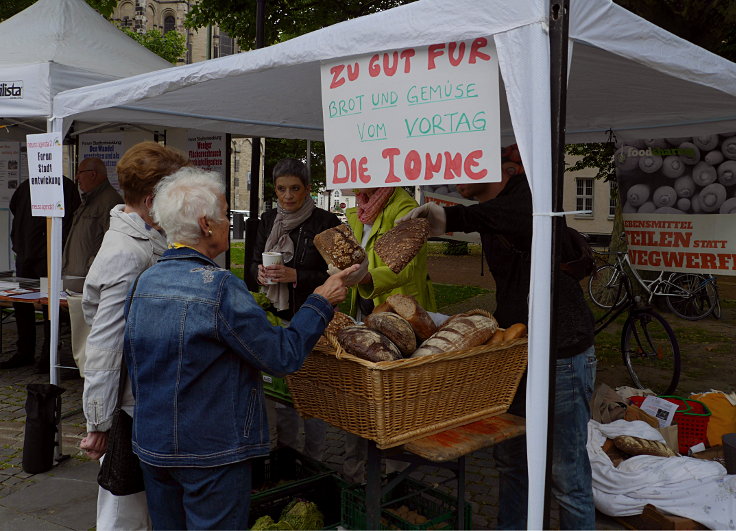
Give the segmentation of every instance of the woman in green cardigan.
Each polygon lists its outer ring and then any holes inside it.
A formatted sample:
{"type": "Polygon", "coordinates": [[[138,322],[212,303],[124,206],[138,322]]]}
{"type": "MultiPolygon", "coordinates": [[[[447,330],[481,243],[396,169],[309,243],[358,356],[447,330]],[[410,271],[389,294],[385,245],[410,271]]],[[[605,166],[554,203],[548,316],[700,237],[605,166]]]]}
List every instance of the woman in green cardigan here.
{"type": "Polygon", "coordinates": [[[358,241],[367,253],[367,271],[350,295],[350,314],[359,318],[369,313],[373,305],[381,304],[388,296],[398,293],[413,296],[424,309],[432,312],[437,311],[433,288],[427,272],[427,259],[428,251],[426,243],[415,258],[398,274],[394,273],[375,252],[375,243],[380,237],[394,227],[395,221],[417,206],[416,202],[403,188],[373,188],[356,191],[357,206],[346,210],[348,223],[358,241]]]}

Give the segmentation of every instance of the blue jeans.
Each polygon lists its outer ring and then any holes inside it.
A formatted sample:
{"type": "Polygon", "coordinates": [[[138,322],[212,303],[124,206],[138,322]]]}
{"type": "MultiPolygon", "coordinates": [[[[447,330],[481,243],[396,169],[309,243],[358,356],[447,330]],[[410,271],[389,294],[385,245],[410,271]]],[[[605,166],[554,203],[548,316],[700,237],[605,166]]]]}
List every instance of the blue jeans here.
{"type": "MultiPolygon", "coordinates": [[[[595,510],[592,493],[592,476],[586,447],[587,439],[587,424],[590,418],[589,401],[592,395],[595,380],[596,362],[593,346],[574,357],[557,360],[556,377],[552,469],[552,494],[560,506],[560,529],[595,529],[595,510]]],[[[500,476],[498,529],[527,529],[528,482],[525,437],[517,437],[494,447],[494,455],[500,476]]],[[[525,417],[526,374],[508,411],[513,414],[525,417]]]]}
{"type": "Polygon", "coordinates": [[[247,529],[251,486],[251,461],[242,461],[234,464],[205,468],[183,467],[155,467],[141,462],[146,492],[146,497],[153,529],[247,529]]]}

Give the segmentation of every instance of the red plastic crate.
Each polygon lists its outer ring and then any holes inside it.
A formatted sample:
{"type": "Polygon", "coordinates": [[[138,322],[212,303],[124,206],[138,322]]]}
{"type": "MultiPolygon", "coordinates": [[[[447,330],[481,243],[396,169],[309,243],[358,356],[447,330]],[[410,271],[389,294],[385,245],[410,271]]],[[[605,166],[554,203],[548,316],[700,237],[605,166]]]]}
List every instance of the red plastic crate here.
{"type": "MultiPolygon", "coordinates": [[[[707,445],[707,429],[709,418],[711,414],[707,406],[700,401],[673,396],[660,396],[659,398],[665,399],[678,405],[678,409],[672,422],[678,426],[678,450],[683,455],[687,455],[688,449],[693,446],[702,442],[707,445]]],[[[630,401],[639,408],[646,397],[638,396],[631,396],[630,401]]]]}

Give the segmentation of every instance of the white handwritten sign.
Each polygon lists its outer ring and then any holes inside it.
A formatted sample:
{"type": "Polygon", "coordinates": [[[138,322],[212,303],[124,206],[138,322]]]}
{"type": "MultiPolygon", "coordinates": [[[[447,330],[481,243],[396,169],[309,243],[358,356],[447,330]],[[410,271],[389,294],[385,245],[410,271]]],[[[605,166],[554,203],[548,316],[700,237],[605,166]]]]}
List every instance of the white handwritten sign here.
{"type": "Polygon", "coordinates": [[[327,182],[328,189],[449,184],[500,181],[500,130],[497,56],[493,43],[484,37],[469,41],[455,42],[384,52],[323,64],[321,71],[327,182]]]}
{"type": "Polygon", "coordinates": [[[33,216],[64,217],[63,172],[62,138],[60,133],[44,133],[40,134],[27,135],[27,151],[31,198],[31,210],[33,216]]]}

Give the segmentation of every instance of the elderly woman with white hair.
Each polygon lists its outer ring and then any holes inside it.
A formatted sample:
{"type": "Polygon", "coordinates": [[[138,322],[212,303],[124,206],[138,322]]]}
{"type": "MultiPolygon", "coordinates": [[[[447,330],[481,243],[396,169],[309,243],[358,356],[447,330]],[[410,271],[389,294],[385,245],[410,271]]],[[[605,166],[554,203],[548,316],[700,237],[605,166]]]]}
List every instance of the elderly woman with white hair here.
{"type": "Polygon", "coordinates": [[[261,370],[280,376],[298,370],[333,315],[334,306],[346,298],[346,276],[358,267],[333,276],[313,291],[286,328],[272,326],[242,280],[220,267],[212,260],[227,249],[229,225],[223,180],[218,174],[185,167],[158,184],[153,207],[154,218],[167,234],[169,248],[159,262],[139,276],[129,295],[126,310],[125,354],[135,400],[133,447],[141,461],[151,519],[155,529],[247,529],[251,479],[249,459],[269,453],[269,439],[260,374],[261,370]]]}

